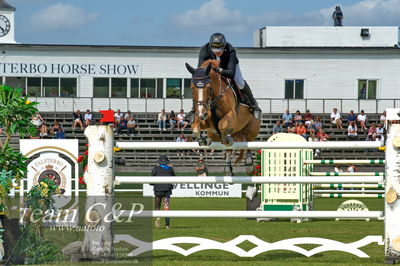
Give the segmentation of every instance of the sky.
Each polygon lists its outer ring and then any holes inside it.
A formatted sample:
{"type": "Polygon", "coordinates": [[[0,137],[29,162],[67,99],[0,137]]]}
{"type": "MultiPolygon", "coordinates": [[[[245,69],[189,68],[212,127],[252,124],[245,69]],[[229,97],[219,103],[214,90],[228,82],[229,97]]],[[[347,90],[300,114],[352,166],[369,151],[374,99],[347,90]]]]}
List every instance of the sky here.
{"type": "Polygon", "coordinates": [[[253,33],[258,29],[268,26],[333,26],[332,14],[336,5],[340,5],[344,15],[343,26],[400,26],[400,0],[345,0],[341,1],[321,0],[212,0],[204,1],[194,0],[39,0],[5,0],[17,9],[15,15],[16,24],[15,31],[17,42],[28,44],[69,44],[92,45],[175,46],[199,47],[206,43],[213,32],[223,32],[228,41],[237,47],[253,47],[253,33]]]}

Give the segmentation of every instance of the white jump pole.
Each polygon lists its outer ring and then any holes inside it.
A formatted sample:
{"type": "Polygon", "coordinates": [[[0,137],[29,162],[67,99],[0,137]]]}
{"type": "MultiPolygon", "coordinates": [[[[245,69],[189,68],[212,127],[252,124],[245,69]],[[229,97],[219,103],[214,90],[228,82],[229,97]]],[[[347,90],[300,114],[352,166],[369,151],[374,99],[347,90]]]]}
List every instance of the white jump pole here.
{"type": "Polygon", "coordinates": [[[143,211],[139,213],[133,213],[127,210],[122,210],[115,213],[120,217],[157,217],[164,218],[162,217],[181,218],[328,218],[372,218],[381,219],[383,216],[383,212],[377,211],[305,211],[240,211],[225,211],[221,210],[215,211],[202,210],[198,211],[187,210],[177,211],[143,211]]]}
{"type": "Polygon", "coordinates": [[[329,164],[333,165],[334,164],[385,164],[385,160],[376,159],[372,160],[350,160],[345,159],[347,160],[306,160],[302,162],[305,164],[329,164]]]}
{"type": "Polygon", "coordinates": [[[355,141],[345,141],[339,142],[336,142],[236,142],[231,146],[226,146],[218,142],[214,142],[209,146],[201,146],[196,142],[116,142],[116,147],[126,150],[183,150],[202,149],[209,150],[213,149],[217,150],[238,149],[250,149],[254,150],[259,149],[341,149],[339,150],[348,149],[376,149],[382,146],[379,142],[355,141]]]}
{"type": "Polygon", "coordinates": [[[196,184],[205,183],[286,183],[321,184],[332,182],[345,183],[379,183],[383,182],[383,177],[379,176],[340,176],[332,178],[323,176],[319,177],[305,176],[298,177],[290,176],[274,176],[270,177],[260,176],[170,176],[166,177],[154,176],[116,176],[115,181],[116,185],[125,184],[153,184],[174,183],[198,183],[196,184]]]}

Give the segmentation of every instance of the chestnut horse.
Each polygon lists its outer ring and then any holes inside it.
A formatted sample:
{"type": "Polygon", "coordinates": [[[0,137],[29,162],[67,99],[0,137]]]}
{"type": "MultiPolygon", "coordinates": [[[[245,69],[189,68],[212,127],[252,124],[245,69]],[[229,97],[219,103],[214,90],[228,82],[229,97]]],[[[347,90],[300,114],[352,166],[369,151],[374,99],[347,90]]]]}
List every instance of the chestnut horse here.
{"type": "MultiPolygon", "coordinates": [[[[219,141],[227,146],[231,146],[234,141],[241,142],[245,142],[254,141],[258,135],[260,127],[260,121],[254,117],[250,110],[249,106],[242,104],[238,104],[238,100],[233,89],[225,78],[212,69],[219,67],[219,61],[215,60],[206,60],[200,68],[195,69],[186,63],[186,67],[192,75],[192,80],[191,84],[193,99],[193,109],[195,113],[194,121],[191,126],[194,135],[199,141],[200,145],[210,145],[212,141],[219,141]],[[207,130],[208,138],[204,137],[200,131],[207,130]]],[[[227,150],[226,157],[226,161],[225,174],[232,175],[232,163],[231,165],[232,150],[227,150]]],[[[246,166],[252,166],[253,162],[251,149],[246,151],[246,166]]],[[[241,151],[236,163],[240,162],[243,156],[244,151],[241,151]]]]}

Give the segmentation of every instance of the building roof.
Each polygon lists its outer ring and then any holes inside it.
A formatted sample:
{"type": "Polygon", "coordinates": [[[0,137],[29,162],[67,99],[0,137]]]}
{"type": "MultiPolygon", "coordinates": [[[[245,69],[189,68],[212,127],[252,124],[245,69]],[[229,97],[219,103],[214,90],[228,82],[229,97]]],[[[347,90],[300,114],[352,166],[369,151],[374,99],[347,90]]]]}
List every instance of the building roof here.
{"type": "Polygon", "coordinates": [[[0,0],[0,10],[15,11],[16,9],[12,6],[5,2],[5,0],[0,0]]]}
{"type": "MultiPolygon", "coordinates": [[[[155,53],[198,53],[200,47],[168,46],[139,46],[117,45],[75,45],[53,44],[0,44],[0,53],[6,53],[6,51],[44,51],[67,52],[102,52],[107,53],[111,52],[116,53],[142,52],[155,53]]],[[[344,53],[357,53],[364,54],[362,53],[400,54],[400,49],[394,46],[392,47],[265,47],[261,48],[255,47],[237,47],[236,49],[238,53],[247,54],[285,54],[289,53],[293,54],[312,53],[317,53],[321,54],[328,53],[344,53]]]]}

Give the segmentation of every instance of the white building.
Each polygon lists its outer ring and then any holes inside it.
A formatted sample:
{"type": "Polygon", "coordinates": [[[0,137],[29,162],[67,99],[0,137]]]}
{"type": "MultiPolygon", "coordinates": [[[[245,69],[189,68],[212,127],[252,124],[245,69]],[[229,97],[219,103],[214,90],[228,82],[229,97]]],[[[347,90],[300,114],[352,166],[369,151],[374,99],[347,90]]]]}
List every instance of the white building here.
{"type": "MultiPolygon", "coordinates": [[[[400,50],[397,46],[399,40],[398,27],[266,27],[254,33],[255,48],[237,48],[241,69],[261,107],[265,113],[272,112],[279,113],[288,107],[292,111],[309,109],[313,112],[330,112],[333,107],[338,107],[340,111],[347,112],[351,109],[358,111],[363,109],[367,112],[379,112],[388,107],[400,107],[400,50]]],[[[135,112],[157,112],[162,108],[176,111],[182,108],[187,112],[191,107],[190,75],[185,67],[185,61],[196,67],[199,47],[94,46],[90,45],[57,45],[17,44],[14,39],[14,8],[0,0],[0,30],[7,28],[7,32],[0,33],[0,83],[22,88],[32,99],[41,103],[39,107],[40,111],[71,111],[76,109],[97,111],[110,108],[125,111],[129,109],[135,112]]]]}

